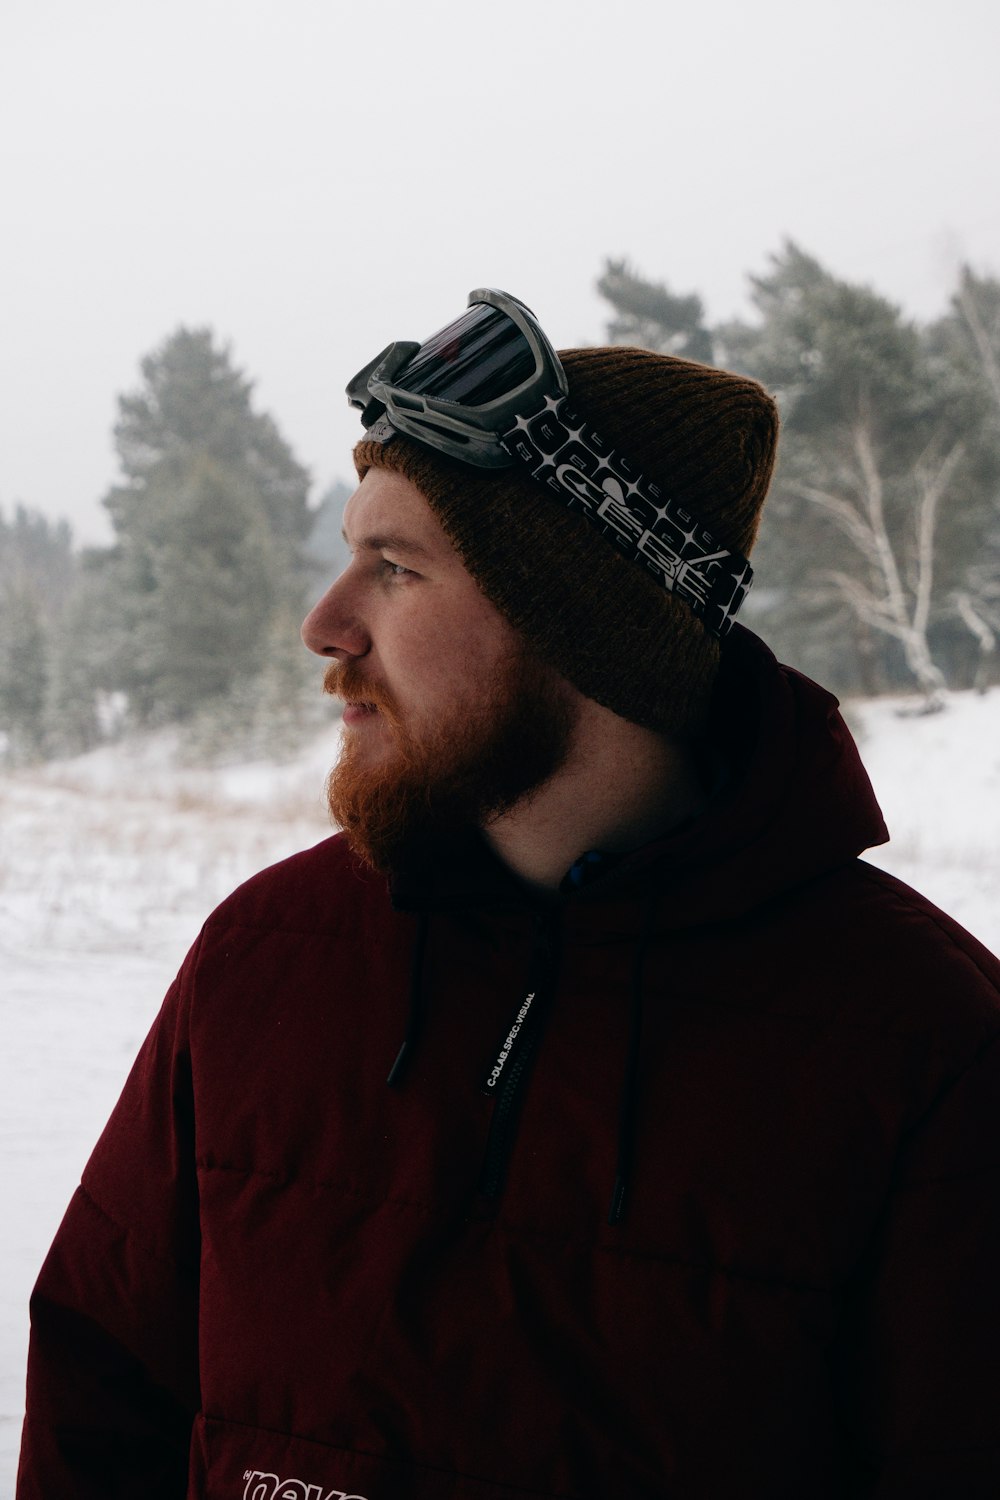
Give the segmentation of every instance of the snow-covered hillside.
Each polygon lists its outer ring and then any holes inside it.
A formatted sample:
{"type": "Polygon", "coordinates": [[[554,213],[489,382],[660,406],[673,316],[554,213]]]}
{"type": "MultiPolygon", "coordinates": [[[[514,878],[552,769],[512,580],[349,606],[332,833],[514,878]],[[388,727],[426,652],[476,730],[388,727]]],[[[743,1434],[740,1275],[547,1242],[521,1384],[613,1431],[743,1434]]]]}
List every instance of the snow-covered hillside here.
{"type": "Polygon", "coordinates": [[[1000,687],[982,696],[970,692],[950,695],[946,711],[930,716],[911,716],[912,700],[882,699],[845,710],[890,830],[890,843],[865,857],[916,887],[965,926],[995,952],[1000,953],[1000,687]]]}
{"type": "MultiPolygon", "coordinates": [[[[23,1399],[28,1293],[61,1214],[165,989],[206,914],[234,885],[257,869],[327,835],[322,781],[336,753],[337,731],[332,727],[293,765],[179,771],[166,738],[98,751],[88,757],[0,777],[0,1014],[4,1044],[0,1058],[0,1173],[6,1221],[0,1246],[0,1495],[11,1492],[23,1399]]],[[[869,858],[920,888],[994,949],[1000,949],[1000,688],[983,697],[954,695],[944,713],[928,718],[898,716],[899,703],[880,701],[848,712],[894,838],[869,858]]]]}

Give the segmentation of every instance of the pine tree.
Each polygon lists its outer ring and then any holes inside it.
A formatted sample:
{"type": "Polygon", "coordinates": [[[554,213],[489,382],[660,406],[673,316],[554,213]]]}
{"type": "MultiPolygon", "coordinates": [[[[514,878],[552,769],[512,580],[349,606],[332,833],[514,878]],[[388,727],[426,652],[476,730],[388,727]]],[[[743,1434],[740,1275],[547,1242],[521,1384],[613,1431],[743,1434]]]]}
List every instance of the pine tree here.
{"type": "Polygon", "coordinates": [[[276,611],[301,610],[305,603],[303,548],[312,518],[307,505],[308,474],[293,458],[272,419],[253,410],[251,383],[232,365],[228,350],[216,348],[210,331],[180,329],[142,363],[143,389],[122,398],[115,440],[125,480],[105,497],[117,537],[107,570],[119,594],[119,626],[112,678],[128,695],[133,719],[148,724],[188,720],[210,703],[222,703],[237,683],[261,670],[263,644],[276,611]]]}
{"type": "Polygon", "coordinates": [[[609,260],[597,283],[598,292],[613,306],[614,314],[608,325],[608,335],[611,343],[637,346],[705,363],[711,363],[713,356],[712,336],[705,323],[703,302],[697,294],[675,295],[662,283],[649,282],[637,274],[626,261],[609,260]]]}
{"type": "Polygon", "coordinates": [[[0,656],[0,736],[4,758],[11,764],[37,759],[43,753],[47,683],[48,645],[43,602],[38,584],[23,570],[8,572],[0,583],[0,640],[4,644],[0,656]]]}
{"type": "Polygon", "coordinates": [[[271,416],[253,410],[253,384],[232,363],[229,349],[216,347],[211,330],[180,328],[141,363],[144,387],[120,398],[115,443],[126,485],[112,490],[105,501],[117,531],[128,530],[135,505],[141,505],[144,489],[153,476],[183,469],[193,456],[209,457],[232,474],[250,481],[262,501],[272,535],[297,544],[307,535],[311,522],[308,506],[309,475],[296,461],[271,416]]]}
{"type": "Polygon", "coordinates": [[[35,759],[45,752],[49,743],[47,706],[52,688],[52,666],[66,647],[65,614],[75,585],[77,563],[67,522],[56,523],[20,504],[9,521],[0,513],[0,728],[7,739],[5,757],[8,761],[35,759]]]}

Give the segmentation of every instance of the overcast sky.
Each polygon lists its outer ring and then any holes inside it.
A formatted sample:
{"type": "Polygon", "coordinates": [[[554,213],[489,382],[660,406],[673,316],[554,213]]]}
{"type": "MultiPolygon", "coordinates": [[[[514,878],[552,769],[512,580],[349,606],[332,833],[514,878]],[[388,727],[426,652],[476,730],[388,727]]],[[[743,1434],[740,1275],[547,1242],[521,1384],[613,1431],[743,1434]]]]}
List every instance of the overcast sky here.
{"type": "Polygon", "coordinates": [[[342,396],[346,380],[392,338],[421,338],[454,316],[474,285],[499,285],[529,302],[557,344],[601,341],[607,310],[593,288],[605,256],[628,257],[644,275],[704,296],[711,320],[746,311],[746,280],[789,235],[840,275],[871,283],[921,319],[943,310],[960,260],[1000,275],[998,180],[1000,9],[995,0],[849,0],[823,6],[803,0],[721,0],[698,8],[662,0],[385,0],[381,5],[296,0],[5,0],[0,45],[0,507],[20,501],[71,521],[80,540],[103,542],[111,535],[99,499],[116,475],[111,435],[116,395],[139,384],[138,361],[181,324],[212,326],[256,384],[257,406],[270,411],[320,489],[350,472],[350,447],[359,429],[342,396]]]}

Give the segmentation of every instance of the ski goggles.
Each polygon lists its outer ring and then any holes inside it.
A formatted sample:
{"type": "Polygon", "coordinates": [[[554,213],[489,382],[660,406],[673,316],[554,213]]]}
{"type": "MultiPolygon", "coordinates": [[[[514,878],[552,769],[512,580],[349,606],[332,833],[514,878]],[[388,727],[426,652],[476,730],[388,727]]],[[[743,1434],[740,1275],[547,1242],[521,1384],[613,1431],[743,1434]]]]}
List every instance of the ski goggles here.
{"type": "Polygon", "coordinates": [[[359,409],[368,440],[390,442],[399,432],[429,448],[477,467],[495,469],[520,465],[569,508],[578,511],[630,560],[645,568],[663,588],[684,600],[710,632],[721,639],[729,632],[753,578],[748,559],[718,541],[707,528],[602,438],[570,402],[567,378],[556,353],[529,309],[516,299],[492,288],[470,292],[466,312],[422,343],[393,342],[357,374],[346,388],[350,403],[359,409]]]}

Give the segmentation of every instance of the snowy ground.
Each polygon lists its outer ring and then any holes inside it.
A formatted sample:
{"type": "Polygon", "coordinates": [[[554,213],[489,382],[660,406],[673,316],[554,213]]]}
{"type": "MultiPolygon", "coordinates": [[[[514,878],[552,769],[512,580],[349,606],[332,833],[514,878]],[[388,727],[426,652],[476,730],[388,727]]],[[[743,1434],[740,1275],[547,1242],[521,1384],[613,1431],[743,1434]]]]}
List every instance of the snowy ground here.
{"type": "Polygon", "coordinates": [[[1000,688],[982,697],[971,692],[951,695],[946,712],[924,717],[899,716],[909,700],[878,700],[846,711],[891,833],[891,843],[865,857],[911,884],[963,924],[991,950],[1000,954],[1000,688]]]}
{"type": "MultiPolygon", "coordinates": [[[[162,737],[140,747],[105,749],[82,759],[0,777],[0,1020],[4,1044],[0,1067],[0,1191],[5,1208],[0,1254],[0,1495],[11,1493],[20,1424],[29,1290],[91,1146],[116,1098],[132,1058],[187,947],[211,907],[251,872],[327,835],[322,793],[324,774],[337,752],[333,728],[290,767],[250,766],[208,771],[176,770],[162,737]]],[[[985,696],[955,695],[945,713],[928,718],[898,717],[898,703],[881,700],[849,715],[895,840],[870,858],[917,886],[996,950],[1000,950],[1000,688],[985,696]]]]}

